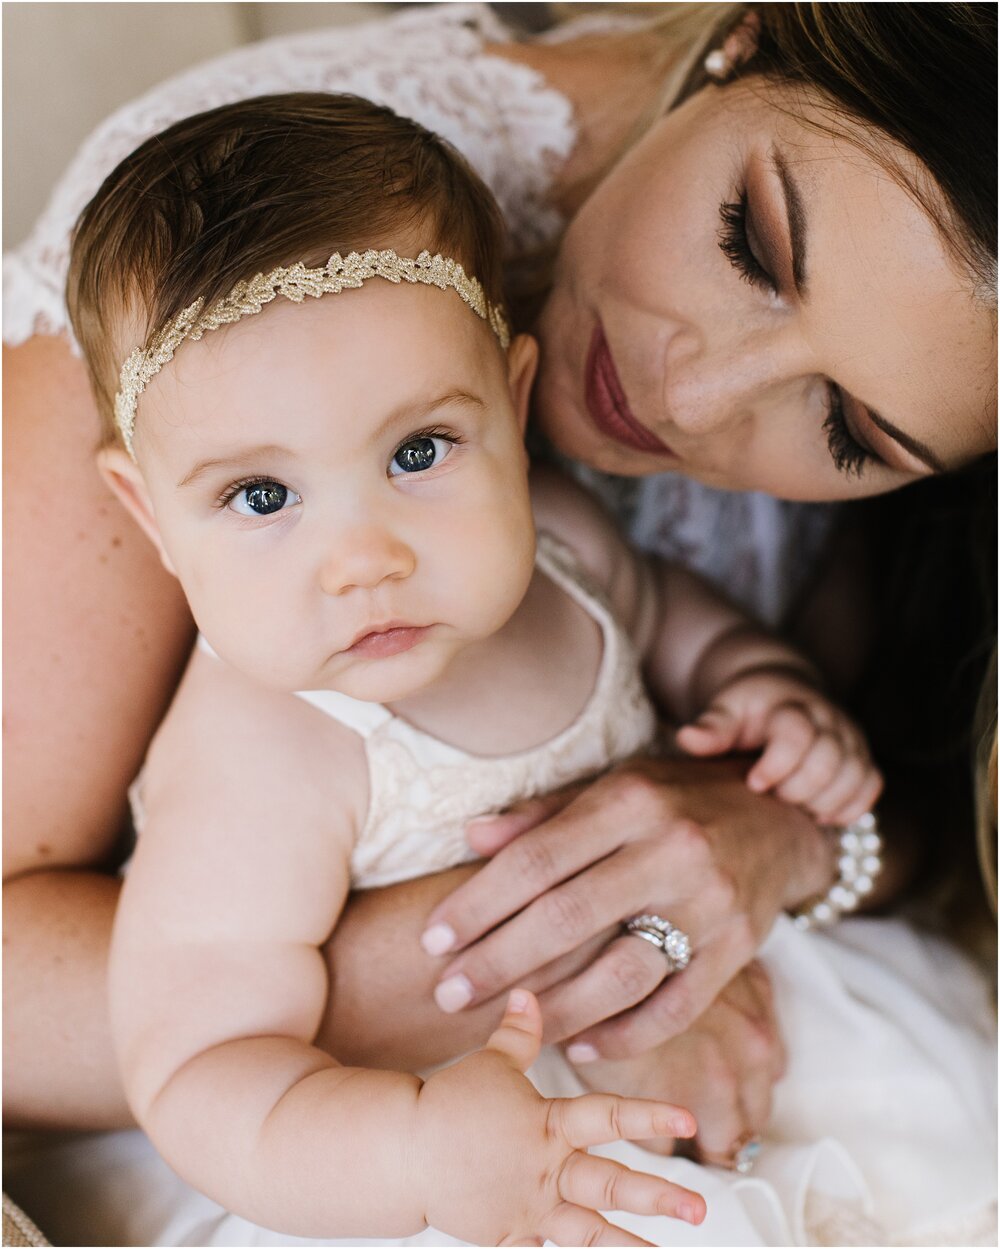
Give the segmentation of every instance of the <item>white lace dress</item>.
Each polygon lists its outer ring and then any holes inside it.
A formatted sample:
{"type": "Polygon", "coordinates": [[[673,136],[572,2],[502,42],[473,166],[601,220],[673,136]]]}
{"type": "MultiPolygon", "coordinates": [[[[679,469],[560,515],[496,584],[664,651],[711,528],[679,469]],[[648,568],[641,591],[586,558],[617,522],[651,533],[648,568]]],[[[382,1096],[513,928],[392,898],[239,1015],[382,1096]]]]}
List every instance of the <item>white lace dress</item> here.
{"type": "MultiPolygon", "coordinates": [[[[830,935],[801,934],[781,920],[764,948],[790,1058],[755,1174],[742,1178],[681,1159],[663,1159],[624,1143],[608,1151],[629,1165],[665,1174],[704,1193],[710,1214],[699,1230],[664,1219],[617,1218],[620,1223],[662,1245],[903,1244],[995,1244],[995,1065],[992,1003],[981,977],[952,950],[897,921],[857,920],[843,923],[830,935]]],[[[533,71],[483,53],[483,43],[509,37],[488,10],[472,4],[413,9],[373,25],[329,30],[249,46],[174,79],[117,112],[84,144],[28,241],[4,263],[4,337],[14,344],[35,333],[68,333],[63,297],[69,231],[78,213],[112,167],[142,140],[183,116],[246,96],[291,90],[351,91],[396,108],[442,134],[463,151],[497,194],[517,247],[546,240],[562,223],[545,199],[553,172],[571,151],[575,136],[571,105],[533,71]]],[[[321,1243],[269,1233],[225,1212],[174,1177],[138,1131],[30,1142],[5,1151],[5,1185],[58,1244],[281,1245],[321,1243]]],[[[603,482],[621,508],[636,539],[709,574],[769,621],[779,618],[824,534],[825,511],[756,496],[721,494],[667,474],[632,485],[603,482]]],[[[547,1051],[531,1074],[549,1096],[580,1092],[572,1072],[554,1051],[547,1051]]],[[[430,1229],[412,1240],[368,1243],[455,1244],[430,1229]]]]}

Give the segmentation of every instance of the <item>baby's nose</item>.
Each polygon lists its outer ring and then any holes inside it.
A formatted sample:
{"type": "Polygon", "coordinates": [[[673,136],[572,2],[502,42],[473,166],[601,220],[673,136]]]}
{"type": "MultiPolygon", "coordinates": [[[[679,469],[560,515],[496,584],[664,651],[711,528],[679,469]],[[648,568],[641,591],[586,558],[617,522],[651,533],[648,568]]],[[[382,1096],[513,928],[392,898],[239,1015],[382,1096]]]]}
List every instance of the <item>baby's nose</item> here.
{"type": "Polygon", "coordinates": [[[388,529],[372,526],[355,529],[338,537],[326,554],[320,572],[320,582],[323,592],[334,597],[353,588],[373,589],[387,579],[400,579],[409,576],[415,568],[415,556],[410,546],[388,529]]]}

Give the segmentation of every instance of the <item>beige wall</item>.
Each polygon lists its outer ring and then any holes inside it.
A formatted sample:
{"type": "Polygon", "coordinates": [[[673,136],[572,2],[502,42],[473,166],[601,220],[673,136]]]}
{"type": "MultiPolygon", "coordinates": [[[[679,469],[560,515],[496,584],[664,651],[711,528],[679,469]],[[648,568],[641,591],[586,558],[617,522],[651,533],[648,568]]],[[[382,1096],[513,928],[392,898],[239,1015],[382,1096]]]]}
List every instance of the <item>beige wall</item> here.
{"type": "Polygon", "coordinates": [[[398,5],[373,3],[195,3],[73,3],[9,2],[3,4],[3,246],[11,247],[24,238],[53,185],[81,141],[104,116],[164,78],[247,41],[327,25],[368,19],[398,5]]]}

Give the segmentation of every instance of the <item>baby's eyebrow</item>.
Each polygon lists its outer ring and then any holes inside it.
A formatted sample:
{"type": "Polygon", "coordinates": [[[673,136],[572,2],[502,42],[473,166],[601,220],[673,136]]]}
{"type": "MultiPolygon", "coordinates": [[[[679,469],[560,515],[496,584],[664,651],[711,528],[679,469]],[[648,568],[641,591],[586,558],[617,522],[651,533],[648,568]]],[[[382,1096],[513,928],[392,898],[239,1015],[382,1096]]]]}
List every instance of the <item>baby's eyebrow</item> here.
{"type": "MultiPolygon", "coordinates": [[[[482,397],[461,388],[452,388],[437,395],[402,403],[388,413],[371,435],[371,440],[377,440],[389,430],[405,422],[421,422],[433,412],[453,405],[472,406],[486,412],[487,404],[482,397]]],[[[259,461],[272,461],[280,457],[289,458],[292,454],[289,448],[276,444],[264,444],[240,449],[232,455],[208,458],[198,462],[177,484],[178,489],[194,484],[210,472],[222,469],[233,471],[259,461]]]]}
{"type": "Polygon", "coordinates": [[[445,407],[453,405],[475,406],[485,412],[487,405],[482,397],[456,386],[431,397],[404,402],[388,413],[385,419],[377,426],[372,435],[373,439],[379,438],[396,425],[406,421],[421,421],[433,412],[445,407]]]}
{"type": "Polygon", "coordinates": [[[232,469],[245,465],[250,461],[272,459],[280,456],[287,457],[290,453],[287,448],[276,444],[268,444],[240,449],[235,455],[202,460],[177,483],[177,489],[193,484],[207,473],[220,468],[232,469]]]}

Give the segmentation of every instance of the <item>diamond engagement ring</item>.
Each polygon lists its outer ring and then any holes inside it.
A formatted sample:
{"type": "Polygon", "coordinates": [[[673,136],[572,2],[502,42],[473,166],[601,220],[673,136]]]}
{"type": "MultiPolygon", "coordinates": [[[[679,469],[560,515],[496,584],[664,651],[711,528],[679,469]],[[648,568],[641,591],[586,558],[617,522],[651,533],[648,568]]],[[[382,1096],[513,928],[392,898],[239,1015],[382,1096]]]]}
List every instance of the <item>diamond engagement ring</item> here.
{"type": "Polygon", "coordinates": [[[657,947],[665,956],[669,965],[668,975],[684,969],[690,962],[692,953],[691,944],[688,935],[660,916],[649,914],[642,914],[627,920],[624,925],[627,934],[642,938],[657,947]]]}

